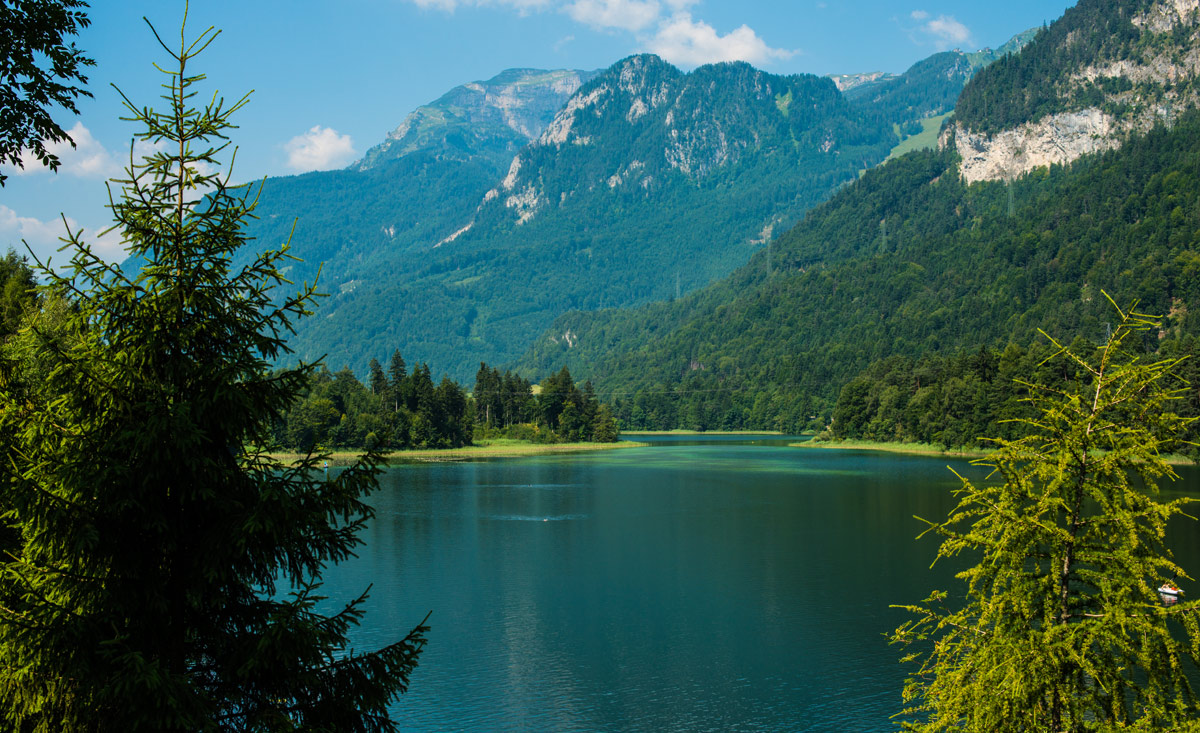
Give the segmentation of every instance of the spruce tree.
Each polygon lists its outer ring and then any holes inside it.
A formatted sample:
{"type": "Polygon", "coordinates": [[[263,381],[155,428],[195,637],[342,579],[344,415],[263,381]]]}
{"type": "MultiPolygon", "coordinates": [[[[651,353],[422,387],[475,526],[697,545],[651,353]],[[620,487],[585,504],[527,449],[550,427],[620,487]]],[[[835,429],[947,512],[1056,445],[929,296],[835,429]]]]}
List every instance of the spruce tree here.
{"type": "Polygon", "coordinates": [[[248,101],[199,98],[192,62],[218,35],[210,28],[190,43],[181,30],[177,51],[159,39],[171,58],[164,112],[126,102],[140,138],[159,152],[131,163],[111,210],[131,255],[145,264],[133,277],[97,258],[78,233],[70,233],[71,263],[62,276],[43,268],[46,289],[70,301],[52,330],[38,320],[23,334],[24,359],[46,369],[36,389],[14,390],[21,359],[5,360],[0,375],[0,434],[6,438],[0,478],[4,524],[19,532],[20,544],[0,565],[0,718],[19,731],[393,731],[386,707],[403,691],[424,642],[424,623],[394,644],[366,655],[349,649],[349,633],[361,618],[363,597],[331,608],[318,593],[323,569],[350,556],[371,510],[362,499],[376,484],[378,455],[367,453],[356,465],[324,479],[315,454],[287,466],[266,454],[271,428],[304,387],[312,365],[273,373],[267,367],[283,354],[293,319],[308,314],[316,292],[311,285],[277,302],[272,293],[290,256],[286,244],[234,268],[233,254],[246,243],[242,227],[255,208],[251,190],[231,187],[216,157],[226,150],[231,115],[248,101]]]}
{"type": "Polygon", "coordinates": [[[1199,601],[1174,601],[1156,591],[1166,579],[1188,577],[1163,544],[1169,518],[1183,512],[1186,499],[1162,500],[1156,482],[1177,477],[1162,455],[1176,448],[1189,421],[1172,413],[1172,403],[1187,393],[1175,375],[1178,359],[1147,363],[1135,356],[1145,332],[1160,328],[1153,318],[1130,311],[1101,348],[1059,345],[1053,359],[1085,375],[1075,386],[1063,389],[1028,384],[1033,417],[1020,419],[1027,433],[1018,439],[998,441],[999,449],[978,463],[993,470],[983,483],[962,479],[959,503],[946,520],[929,528],[944,537],[938,559],[974,552],[979,561],[957,576],[966,583],[965,594],[937,591],[920,604],[903,606],[915,616],[891,636],[910,651],[905,660],[919,665],[904,689],[906,727],[914,730],[1025,731],[1142,730],[1175,729],[1196,725],[1197,702],[1187,676],[1200,656],[1199,601]]]}

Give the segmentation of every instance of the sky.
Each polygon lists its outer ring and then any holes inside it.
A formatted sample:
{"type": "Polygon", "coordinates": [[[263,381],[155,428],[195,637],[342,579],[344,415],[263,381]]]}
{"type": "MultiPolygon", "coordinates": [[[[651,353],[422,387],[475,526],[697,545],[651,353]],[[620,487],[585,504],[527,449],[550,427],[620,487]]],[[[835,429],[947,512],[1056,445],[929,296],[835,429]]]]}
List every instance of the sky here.
{"type": "MultiPolygon", "coordinates": [[[[415,109],[462,83],[487,79],[508,68],[601,69],[633,53],[652,52],[687,71],[701,64],[737,59],[776,74],[825,74],[882,71],[898,73],[939,50],[997,47],[1019,31],[1054,21],[1072,3],[1065,0],[1014,0],[990,4],[975,0],[482,0],[192,0],[187,21],[189,37],[213,25],[222,33],[193,67],[209,76],[201,89],[233,100],[251,91],[250,103],[233,119],[239,127],[231,137],[238,150],[233,179],[242,181],[344,167],[359,158],[415,109]]],[[[76,143],[76,150],[60,149],[61,168],[54,174],[34,163],[22,171],[7,166],[8,182],[0,191],[0,245],[24,252],[23,239],[40,259],[54,252],[67,222],[108,259],[123,258],[118,234],[99,235],[110,223],[106,182],[128,163],[135,124],[119,120],[124,113],[116,86],[139,106],[160,106],[162,75],[152,64],[169,62],[143,17],[173,46],[178,45],[184,0],[91,0],[90,24],[74,41],[97,62],[87,73],[93,98],[80,101],[78,118],[61,111],[54,117],[76,143]]]]}

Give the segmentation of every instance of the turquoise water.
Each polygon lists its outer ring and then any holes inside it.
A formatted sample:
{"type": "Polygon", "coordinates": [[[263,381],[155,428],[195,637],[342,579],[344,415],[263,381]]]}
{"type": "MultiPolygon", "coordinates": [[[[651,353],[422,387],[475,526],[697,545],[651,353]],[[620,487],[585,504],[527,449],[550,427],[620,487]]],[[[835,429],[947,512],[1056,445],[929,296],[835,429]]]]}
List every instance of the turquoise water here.
{"type": "MultiPolygon", "coordinates": [[[[375,584],[356,646],[372,649],[402,636],[431,610],[429,644],[394,715],[406,731],[844,731],[892,729],[904,673],[882,635],[904,620],[889,604],[919,601],[933,588],[954,588],[952,567],[929,568],[937,547],[933,540],[914,541],[922,526],[911,516],[944,517],[957,481],[943,459],[785,447],[789,439],[712,438],[654,438],[654,447],[604,453],[396,467],[384,474],[359,559],[329,572],[325,590],[334,599],[346,599],[375,584]]],[[[1181,526],[1175,545],[1180,560],[1200,568],[1200,532],[1194,523],[1181,526]]],[[[1189,470],[1174,490],[1200,494],[1196,474],[1189,470]]]]}

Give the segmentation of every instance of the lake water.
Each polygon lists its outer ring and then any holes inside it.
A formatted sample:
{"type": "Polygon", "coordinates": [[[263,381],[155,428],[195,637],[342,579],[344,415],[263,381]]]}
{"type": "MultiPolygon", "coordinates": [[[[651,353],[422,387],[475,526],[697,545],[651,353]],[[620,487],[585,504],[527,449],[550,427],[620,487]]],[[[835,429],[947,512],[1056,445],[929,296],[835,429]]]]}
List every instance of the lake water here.
{"type": "MultiPolygon", "coordinates": [[[[334,599],[346,599],[375,584],[355,646],[371,649],[401,638],[431,610],[429,643],[393,716],[406,731],[868,731],[893,729],[905,670],[882,636],[906,618],[888,604],[920,601],[933,588],[956,589],[952,567],[930,568],[937,540],[913,540],[922,528],[912,515],[941,519],[952,505],[956,480],[942,459],[859,452],[787,448],[788,439],[739,437],[654,439],[654,447],[588,454],[395,467],[386,473],[371,501],[378,511],[356,559],[328,573],[325,590],[334,599]]],[[[1181,522],[1172,543],[1185,567],[1200,568],[1200,526],[1181,522]]],[[[1172,490],[1200,495],[1200,476],[1189,468],[1172,490]]]]}

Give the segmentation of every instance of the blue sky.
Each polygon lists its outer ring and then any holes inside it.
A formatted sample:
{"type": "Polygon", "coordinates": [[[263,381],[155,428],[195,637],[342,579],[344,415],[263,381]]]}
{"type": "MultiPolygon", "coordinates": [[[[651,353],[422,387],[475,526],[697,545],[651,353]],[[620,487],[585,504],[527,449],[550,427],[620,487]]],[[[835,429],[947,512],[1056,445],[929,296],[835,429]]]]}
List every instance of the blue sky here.
{"type": "MultiPolygon", "coordinates": [[[[461,83],[489,78],[507,67],[601,69],[632,53],[652,51],[686,70],[711,61],[741,59],[774,73],[898,72],[940,49],[996,47],[1019,31],[1056,19],[1073,3],[1062,0],[1010,0],[1004,3],[944,0],[566,0],[192,0],[188,28],[194,34],[213,24],[224,32],[196,65],[209,76],[208,87],[232,99],[254,89],[250,105],[236,116],[237,180],[345,166],[379,141],[413,109],[461,83]]],[[[136,127],[118,119],[123,112],[113,83],[139,104],[156,104],[161,78],[150,64],[166,59],[141,17],[147,16],[165,38],[177,40],[183,0],[92,0],[91,25],[76,42],[97,60],[88,84],[95,97],[81,103],[79,119],[58,118],[79,145],[77,151],[63,151],[64,166],[54,175],[36,166],[12,175],[0,193],[0,247],[17,246],[24,238],[40,256],[53,251],[63,230],[61,216],[95,236],[109,222],[104,179],[118,173],[136,127]]],[[[108,257],[120,257],[119,240],[111,235],[97,245],[108,257]]]]}

